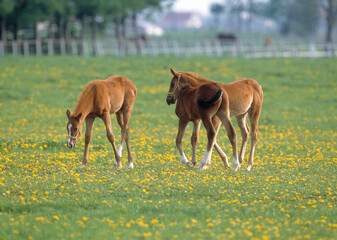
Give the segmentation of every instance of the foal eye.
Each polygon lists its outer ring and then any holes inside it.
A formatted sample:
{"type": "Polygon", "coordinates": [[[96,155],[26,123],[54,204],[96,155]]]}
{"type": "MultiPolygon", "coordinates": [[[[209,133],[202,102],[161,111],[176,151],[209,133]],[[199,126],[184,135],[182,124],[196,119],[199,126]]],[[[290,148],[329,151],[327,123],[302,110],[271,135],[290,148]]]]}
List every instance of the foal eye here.
{"type": "Polygon", "coordinates": [[[79,130],[75,127],[74,126],[74,131],[75,131],[79,130]]]}
{"type": "Polygon", "coordinates": [[[176,83],[172,82],[170,87],[173,88],[175,84],[176,83]]]}

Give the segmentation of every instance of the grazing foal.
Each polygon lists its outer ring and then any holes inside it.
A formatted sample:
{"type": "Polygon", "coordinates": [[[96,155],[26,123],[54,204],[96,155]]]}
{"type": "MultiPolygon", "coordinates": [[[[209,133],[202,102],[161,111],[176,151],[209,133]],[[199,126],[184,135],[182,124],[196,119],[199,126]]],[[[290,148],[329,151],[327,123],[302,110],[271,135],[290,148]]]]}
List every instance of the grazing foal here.
{"type": "Polygon", "coordinates": [[[128,78],[121,76],[112,76],[105,80],[96,80],[89,83],[88,84],[78,98],[74,113],[72,115],[68,109],[66,112],[68,119],[67,127],[68,133],[68,148],[74,148],[82,132],[82,124],[84,120],[86,124],[85,141],[85,149],[82,163],[79,167],[84,167],[88,160],[89,148],[89,144],[92,132],[93,124],[95,118],[98,117],[102,119],[105,125],[108,139],[112,145],[115,156],[115,161],[114,165],[118,167],[122,167],[121,161],[123,142],[125,141],[127,147],[129,168],[133,168],[133,160],[129,143],[129,139],[128,135],[129,131],[129,121],[133,108],[134,102],[136,98],[137,92],[135,85],[128,78]],[[115,143],[115,139],[112,132],[110,114],[116,113],[118,123],[121,128],[121,141],[118,152],[115,143]]]}
{"type": "MultiPolygon", "coordinates": [[[[208,136],[214,134],[211,132],[215,131],[214,146],[218,150],[215,138],[220,126],[221,121],[224,125],[233,149],[233,171],[235,171],[240,167],[243,160],[248,139],[249,129],[246,119],[247,113],[250,120],[252,133],[251,136],[251,150],[247,168],[249,172],[253,164],[253,160],[255,148],[257,142],[258,122],[261,110],[263,98],[263,94],[261,86],[254,79],[239,79],[229,84],[218,83],[198,76],[192,73],[176,72],[171,69],[173,76],[168,95],[166,100],[168,104],[173,104],[178,100],[176,108],[176,113],[179,118],[179,128],[176,141],[181,157],[182,161],[192,167],[196,164],[195,153],[195,149],[200,125],[195,124],[192,137],[192,143],[193,151],[192,164],[189,164],[182,149],[181,140],[184,134],[187,125],[189,121],[197,122],[202,120],[208,132],[208,136]],[[182,97],[189,88],[199,88],[206,84],[209,93],[208,97],[211,97],[214,92],[213,86],[218,86],[218,90],[222,90],[222,95],[221,99],[222,103],[218,110],[213,115],[208,114],[207,117],[211,119],[211,123],[207,123],[210,127],[206,126],[200,112],[198,116],[191,114],[192,109],[200,109],[200,102],[194,103],[187,99],[182,97]],[[230,120],[235,115],[242,134],[242,145],[239,157],[238,155],[236,141],[236,132],[230,120]]],[[[210,140],[200,167],[198,168],[207,168],[210,163],[212,146],[210,140]]],[[[226,167],[229,166],[225,158],[221,157],[226,167]]]]}

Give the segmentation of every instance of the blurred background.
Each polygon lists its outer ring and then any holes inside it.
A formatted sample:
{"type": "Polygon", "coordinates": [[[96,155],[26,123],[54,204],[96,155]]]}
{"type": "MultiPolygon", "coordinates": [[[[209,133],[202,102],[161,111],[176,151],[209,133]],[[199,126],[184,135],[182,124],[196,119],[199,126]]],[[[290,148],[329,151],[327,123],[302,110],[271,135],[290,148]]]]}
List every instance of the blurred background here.
{"type": "Polygon", "coordinates": [[[48,0],[0,0],[0,56],[9,55],[153,55],[219,55],[256,57],[281,56],[287,57],[292,56],[334,56],[336,47],[336,32],[334,28],[337,21],[337,0],[179,0],[48,0]]]}

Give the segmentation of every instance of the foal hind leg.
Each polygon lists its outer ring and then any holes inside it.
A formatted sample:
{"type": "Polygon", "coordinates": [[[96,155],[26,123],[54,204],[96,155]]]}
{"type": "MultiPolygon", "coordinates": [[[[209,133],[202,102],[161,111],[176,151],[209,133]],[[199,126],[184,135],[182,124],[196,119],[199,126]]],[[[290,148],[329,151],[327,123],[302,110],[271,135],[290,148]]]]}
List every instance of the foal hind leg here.
{"type": "Polygon", "coordinates": [[[261,109],[261,105],[259,106],[258,106],[253,109],[251,109],[248,113],[251,124],[251,150],[249,159],[247,167],[247,171],[250,171],[254,163],[254,157],[255,149],[258,139],[258,123],[261,109]]]}
{"type": "Polygon", "coordinates": [[[226,129],[229,140],[232,146],[233,152],[233,166],[232,170],[235,171],[237,171],[240,167],[241,165],[238,159],[237,144],[236,136],[236,132],[230,120],[229,115],[229,111],[225,113],[219,113],[218,115],[222,121],[226,129]]]}
{"type": "MultiPolygon", "coordinates": [[[[228,168],[230,167],[228,161],[227,155],[224,153],[215,140],[214,146],[216,150],[220,156],[226,168],[228,168]]],[[[218,132],[221,126],[221,120],[216,116],[214,116],[212,120],[213,124],[214,127],[216,132],[216,137],[218,134],[218,132]]]]}
{"type": "Polygon", "coordinates": [[[132,110],[132,108],[131,108],[124,112],[123,113],[123,121],[124,119],[123,127],[122,132],[123,130],[122,136],[122,140],[121,145],[124,139],[127,147],[128,157],[128,168],[132,168],[134,167],[133,163],[133,159],[131,149],[129,142],[129,120],[131,116],[132,110]]]}
{"type": "MultiPolygon", "coordinates": [[[[122,152],[124,140],[124,128],[123,113],[120,111],[119,110],[116,114],[117,121],[121,129],[121,141],[118,149],[118,153],[121,158],[122,156],[122,152]]],[[[117,164],[116,161],[115,164],[117,164]]]]}
{"type": "Polygon", "coordinates": [[[116,166],[121,168],[122,166],[121,162],[121,158],[118,153],[115,143],[115,138],[112,132],[111,124],[110,115],[108,112],[104,112],[103,115],[102,119],[104,122],[106,128],[107,136],[108,140],[109,140],[113,148],[114,153],[116,162],[117,162],[116,166]]]}
{"type": "Polygon", "coordinates": [[[84,167],[88,160],[89,150],[89,145],[92,133],[93,124],[94,120],[94,118],[87,117],[85,120],[86,124],[85,141],[85,147],[84,154],[83,158],[82,163],[80,166],[80,168],[84,167]]]}
{"type": "Polygon", "coordinates": [[[193,131],[191,139],[192,151],[192,160],[191,162],[187,162],[187,164],[189,167],[193,167],[195,166],[197,162],[196,151],[198,141],[199,133],[201,122],[200,120],[195,120],[194,122],[193,120],[194,128],[193,126],[193,131]]]}
{"type": "Polygon", "coordinates": [[[247,123],[246,119],[247,113],[245,113],[245,114],[237,116],[236,119],[241,131],[242,140],[242,144],[239,156],[239,160],[240,164],[242,164],[244,157],[247,144],[248,140],[249,128],[247,128],[247,123]]]}
{"type": "Polygon", "coordinates": [[[202,121],[207,131],[207,135],[208,141],[207,145],[206,150],[199,166],[198,169],[206,169],[209,167],[211,160],[212,150],[215,142],[216,132],[212,123],[212,121],[209,116],[202,116],[202,121]]]}

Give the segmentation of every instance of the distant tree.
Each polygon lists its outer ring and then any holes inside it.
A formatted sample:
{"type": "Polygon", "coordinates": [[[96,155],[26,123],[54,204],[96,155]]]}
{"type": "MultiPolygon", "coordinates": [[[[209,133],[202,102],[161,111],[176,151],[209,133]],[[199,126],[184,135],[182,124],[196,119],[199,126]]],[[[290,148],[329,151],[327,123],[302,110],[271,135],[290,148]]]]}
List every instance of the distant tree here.
{"type": "Polygon", "coordinates": [[[301,36],[307,36],[315,31],[317,25],[318,19],[319,8],[316,0],[281,0],[283,1],[275,0],[270,0],[266,5],[264,13],[269,17],[273,19],[280,24],[280,28],[281,34],[286,35],[292,33],[301,36]]]}
{"type": "Polygon", "coordinates": [[[224,13],[225,7],[223,4],[217,3],[213,3],[212,5],[211,3],[210,10],[214,17],[215,21],[215,22],[218,26],[219,22],[220,15],[224,13]]]}
{"type": "Polygon", "coordinates": [[[15,19],[18,15],[19,17],[19,24],[24,22],[27,26],[31,24],[35,27],[33,27],[34,37],[36,39],[40,39],[40,35],[38,29],[38,23],[42,21],[49,20],[51,20],[53,15],[53,8],[54,6],[49,1],[41,0],[16,0],[15,9],[16,10],[12,15],[12,19],[15,19]]]}
{"type": "Polygon", "coordinates": [[[96,22],[97,17],[104,13],[104,9],[108,4],[108,0],[74,0],[74,2],[77,12],[77,16],[83,20],[82,24],[82,28],[84,28],[84,21],[85,17],[90,19],[91,27],[91,36],[93,48],[93,55],[98,55],[97,37],[98,33],[97,20],[96,22]]]}
{"type": "Polygon", "coordinates": [[[53,18],[50,22],[50,32],[49,37],[53,39],[54,37],[54,30],[52,27],[53,24],[56,24],[57,28],[56,31],[58,39],[59,38],[65,38],[68,43],[71,37],[71,20],[75,15],[76,11],[75,6],[75,4],[73,0],[49,0],[50,4],[54,5],[53,6],[53,13],[54,17],[53,18]]]}
{"type": "Polygon", "coordinates": [[[0,0],[0,40],[4,41],[5,42],[7,40],[6,23],[8,19],[8,17],[13,10],[14,8],[14,4],[12,0],[0,0]]]}
{"type": "Polygon", "coordinates": [[[327,26],[325,41],[329,43],[333,42],[332,41],[332,35],[335,24],[337,20],[337,0],[318,0],[319,3],[325,13],[326,22],[327,26]]]}

